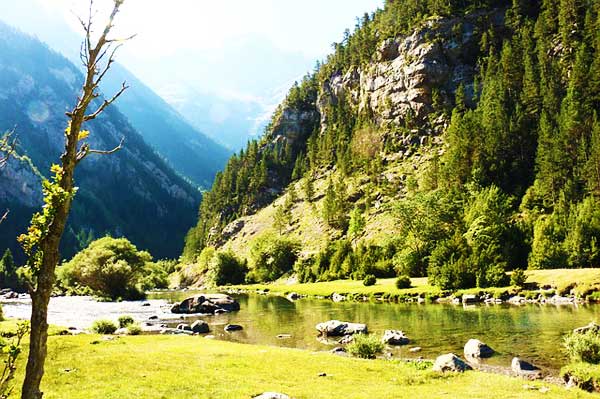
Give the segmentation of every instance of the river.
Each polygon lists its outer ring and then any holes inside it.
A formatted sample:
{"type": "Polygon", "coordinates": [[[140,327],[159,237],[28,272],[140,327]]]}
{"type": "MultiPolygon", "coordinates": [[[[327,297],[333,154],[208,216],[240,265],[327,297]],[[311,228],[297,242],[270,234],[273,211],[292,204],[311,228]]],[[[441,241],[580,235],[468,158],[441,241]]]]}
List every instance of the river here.
{"type": "MultiPolygon", "coordinates": [[[[478,305],[474,306],[427,304],[360,303],[354,302],[334,303],[328,300],[304,299],[293,302],[278,296],[246,295],[233,295],[242,305],[239,312],[201,318],[211,325],[211,334],[218,339],[246,343],[270,345],[315,350],[326,350],[334,347],[317,340],[315,324],[333,319],[367,324],[371,333],[382,334],[385,329],[402,329],[412,341],[409,346],[390,349],[394,357],[415,357],[434,358],[440,354],[452,352],[462,355],[462,348],[469,338],[478,338],[496,350],[497,354],[486,362],[491,365],[508,366],[512,357],[518,355],[554,373],[567,362],[562,346],[562,337],[574,328],[599,319],[600,305],[566,305],[562,306],[544,305],[478,305]],[[223,332],[223,326],[230,323],[243,325],[244,331],[230,333],[223,332]],[[409,347],[421,346],[422,352],[410,353],[409,347]],[[283,334],[291,336],[287,338],[277,338],[283,334]]],[[[160,322],[173,326],[181,322],[180,316],[169,313],[170,304],[191,295],[191,292],[163,292],[152,294],[146,302],[97,302],[90,298],[78,297],[64,297],[52,298],[49,311],[49,323],[62,326],[88,328],[95,319],[106,318],[115,320],[121,315],[130,315],[140,322],[146,322],[151,316],[158,315],[160,322]]],[[[27,318],[30,312],[30,302],[26,300],[11,300],[2,304],[5,317],[27,318]]],[[[189,323],[200,317],[184,316],[189,323]]]]}

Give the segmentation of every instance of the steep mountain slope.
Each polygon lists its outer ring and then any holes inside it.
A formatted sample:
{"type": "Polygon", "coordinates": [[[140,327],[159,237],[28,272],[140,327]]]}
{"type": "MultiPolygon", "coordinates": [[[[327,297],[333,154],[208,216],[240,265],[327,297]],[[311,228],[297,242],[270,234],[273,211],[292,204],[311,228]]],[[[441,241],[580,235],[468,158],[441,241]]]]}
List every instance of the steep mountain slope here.
{"type": "Polygon", "coordinates": [[[132,125],[143,137],[146,142],[152,146],[171,164],[174,169],[202,188],[208,188],[213,182],[216,173],[222,169],[231,153],[222,146],[198,131],[167,103],[125,68],[116,63],[113,69],[102,86],[103,91],[110,93],[118,91],[122,82],[126,81],[131,88],[119,99],[119,108],[127,117],[132,125]]]}
{"type": "MultiPolygon", "coordinates": [[[[99,119],[89,125],[91,143],[95,148],[109,149],[117,145],[121,137],[125,137],[125,148],[112,156],[104,157],[91,157],[82,164],[76,175],[79,188],[63,246],[63,256],[68,257],[94,237],[98,237],[104,234],[125,235],[142,248],[150,250],[157,257],[176,256],[181,246],[180,240],[187,230],[200,194],[169,167],[143,139],[116,107],[110,107],[99,119]]],[[[41,206],[40,178],[47,174],[52,163],[57,161],[62,151],[65,122],[64,112],[70,108],[79,91],[82,77],[77,68],[62,56],[53,52],[40,42],[0,23],[0,130],[15,129],[19,139],[18,158],[13,158],[5,170],[0,171],[0,208],[10,208],[11,214],[0,230],[0,241],[3,247],[17,248],[15,237],[24,231],[33,211],[41,206]]]]}
{"type": "MultiPolygon", "coordinates": [[[[384,10],[363,18],[355,33],[348,34],[318,71],[293,88],[274,116],[266,136],[232,159],[202,203],[198,225],[189,232],[183,257],[192,263],[203,249],[212,246],[249,258],[251,267],[270,267],[265,254],[251,249],[265,246],[264,232],[298,241],[304,254],[293,268],[301,281],[402,274],[429,277],[431,282],[445,289],[504,284],[505,271],[520,268],[588,267],[600,264],[600,212],[598,202],[600,183],[600,127],[597,112],[600,107],[600,9],[597,3],[571,0],[513,1],[490,0],[442,1],[388,0],[384,10]]],[[[291,270],[289,263],[280,272],[291,270]]]]}

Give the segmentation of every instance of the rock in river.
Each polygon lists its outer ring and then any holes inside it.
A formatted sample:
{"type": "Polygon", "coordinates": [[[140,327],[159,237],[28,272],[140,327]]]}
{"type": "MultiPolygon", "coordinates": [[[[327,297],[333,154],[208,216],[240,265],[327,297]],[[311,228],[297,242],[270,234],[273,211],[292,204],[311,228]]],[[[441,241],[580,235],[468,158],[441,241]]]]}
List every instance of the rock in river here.
{"type": "Polygon", "coordinates": [[[239,331],[243,330],[243,327],[239,325],[231,324],[229,324],[224,327],[224,331],[228,332],[239,331]]]}
{"type": "Polygon", "coordinates": [[[385,330],[382,340],[383,343],[391,345],[406,345],[410,342],[408,338],[403,331],[395,330],[385,330]]]}
{"type": "Polygon", "coordinates": [[[469,359],[469,358],[474,359],[487,358],[493,356],[494,350],[486,344],[476,339],[471,339],[464,345],[464,353],[466,358],[469,359]]]}
{"type": "Polygon", "coordinates": [[[454,354],[450,353],[451,354],[442,355],[437,358],[433,366],[433,370],[439,372],[445,372],[449,371],[454,372],[463,372],[467,370],[471,370],[471,367],[464,361],[454,354]]]}
{"type": "Polygon", "coordinates": [[[209,332],[210,331],[209,326],[206,322],[201,320],[197,320],[191,325],[191,329],[193,333],[200,334],[205,334],[209,332]]]}
{"type": "Polygon", "coordinates": [[[326,322],[317,324],[316,328],[321,335],[328,336],[340,336],[351,335],[360,333],[367,334],[368,332],[366,324],[344,322],[336,320],[331,320],[326,322]]]}
{"type": "Polygon", "coordinates": [[[591,323],[583,327],[580,327],[573,330],[574,333],[579,334],[584,334],[590,331],[594,332],[595,333],[600,333],[600,325],[596,324],[595,322],[591,322],[591,323]]]}
{"type": "Polygon", "coordinates": [[[189,314],[193,313],[208,314],[212,314],[219,313],[223,311],[231,312],[232,311],[238,311],[240,308],[239,303],[229,296],[224,294],[203,294],[201,295],[197,295],[186,299],[179,303],[174,304],[171,310],[172,313],[181,314],[189,314]]]}

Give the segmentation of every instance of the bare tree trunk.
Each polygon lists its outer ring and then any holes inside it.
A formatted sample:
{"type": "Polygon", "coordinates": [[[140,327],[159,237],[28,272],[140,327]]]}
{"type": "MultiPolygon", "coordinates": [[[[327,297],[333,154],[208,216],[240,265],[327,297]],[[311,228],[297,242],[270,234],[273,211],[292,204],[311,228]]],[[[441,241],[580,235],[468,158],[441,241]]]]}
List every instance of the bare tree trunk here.
{"type": "Polygon", "coordinates": [[[92,46],[91,34],[92,30],[92,0],[90,0],[90,13],[87,21],[80,20],[86,34],[81,53],[81,58],[86,70],[86,77],[82,92],[74,109],[66,115],[70,118],[70,125],[66,132],[65,152],[61,157],[62,173],[59,185],[63,192],[69,194],[65,197],[54,197],[49,206],[55,212],[45,234],[39,241],[33,254],[28,254],[31,260],[33,255],[42,255],[40,260],[34,260],[36,267],[36,280],[30,288],[32,299],[31,332],[28,361],[22,391],[22,399],[41,399],[43,395],[39,388],[44,374],[44,367],[47,351],[48,325],[47,321],[48,305],[55,281],[55,270],[60,258],[59,247],[71,207],[74,190],[74,172],[77,164],[90,154],[112,154],[122,147],[123,141],[115,148],[109,151],[92,150],[87,143],[77,144],[86,137],[79,134],[84,123],[97,117],[127,89],[125,83],[117,94],[110,99],[103,102],[93,114],[86,114],[88,107],[93,100],[99,97],[97,90],[102,79],[113,63],[115,53],[123,40],[109,39],[108,35],[113,27],[113,22],[124,0],[114,0],[114,6],[108,22],[95,46],[92,46]],[[99,64],[107,56],[106,62],[102,68],[99,64]]]}

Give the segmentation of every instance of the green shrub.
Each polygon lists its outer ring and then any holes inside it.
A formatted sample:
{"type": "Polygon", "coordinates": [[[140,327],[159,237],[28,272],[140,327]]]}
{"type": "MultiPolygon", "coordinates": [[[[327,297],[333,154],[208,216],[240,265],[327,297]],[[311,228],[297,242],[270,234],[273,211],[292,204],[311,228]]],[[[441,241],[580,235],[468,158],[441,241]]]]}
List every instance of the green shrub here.
{"type": "Polygon", "coordinates": [[[239,259],[231,252],[216,252],[210,261],[208,266],[207,277],[207,283],[214,286],[223,286],[229,284],[240,284],[244,283],[248,271],[247,262],[239,259]]]}
{"type": "Polygon", "coordinates": [[[377,336],[362,334],[358,334],[353,336],[353,340],[347,347],[347,351],[352,355],[356,357],[367,359],[372,359],[376,357],[376,355],[382,353],[385,346],[377,336]]]}
{"type": "Polygon", "coordinates": [[[140,299],[143,295],[138,286],[141,282],[146,266],[151,260],[151,255],[143,251],[138,251],[136,247],[125,238],[117,239],[105,237],[91,243],[89,247],[80,252],[70,261],[59,268],[58,273],[61,287],[89,287],[96,295],[113,299],[140,299]]]}
{"type": "Polygon", "coordinates": [[[575,363],[562,367],[560,374],[564,381],[573,383],[581,389],[591,392],[600,390],[600,366],[596,365],[591,365],[587,363],[575,363]]]}
{"type": "Polygon", "coordinates": [[[108,334],[106,335],[112,334],[117,330],[117,326],[110,320],[96,320],[92,325],[92,331],[99,334],[108,334]]]}
{"type": "Polygon", "coordinates": [[[132,335],[132,336],[136,335],[140,335],[142,333],[142,329],[140,325],[136,324],[129,324],[128,326],[127,324],[128,335],[132,335]]]}
{"type": "Polygon", "coordinates": [[[410,279],[407,275],[402,275],[397,278],[395,284],[398,289],[406,289],[411,288],[412,284],[410,279]]]}
{"type": "Polygon", "coordinates": [[[600,291],[596,291],[592,293],[587,297],[587,301],[588,300],[592,302],[600,302],[600,291]]]}
{"type": "Polygon", "coordinates": [[[299,249],[299,245],[294,241],[270,234],[264,234],[256,239],[251,247],[250,254],[252,268],[246,277],[246,282],[268,282],[276,280],[286,273],[292,270],[298,258],[299,249]]]}
{"type": "Polygon", "coordinates": [[[600,363],[600,335],[593,331],[589,331],[583,334],[573,333],[565,337],[563,344],[570,359],[574,362],[583,362],[595,364],[600,363]]]}
{"type": "Polygon", "coordinates": [[[363,281],[363,285],[366,286],[372,286],[376,284],[377,280],[377,278],[373,275],[366,275],[363,281]]]}
{"type": "Polygon", "coordinates": [[[510,282],[512,286],[514,286],[523,287],[527,279],[527,277],[524,270],[520,269],[517,269],[512,272],[510,279],[510,282]]]}
{"type": "Polygon", "coordinates": [[[135,323],[134,319],[131,316],[127,315],[123,315],[118,318],[119,328],[125,328],[135,323]]]}

